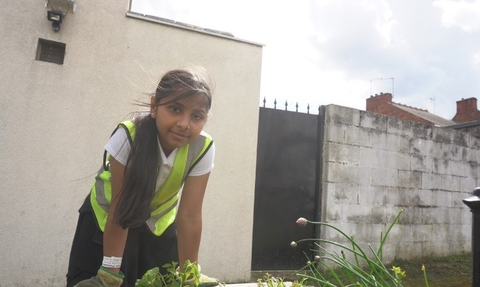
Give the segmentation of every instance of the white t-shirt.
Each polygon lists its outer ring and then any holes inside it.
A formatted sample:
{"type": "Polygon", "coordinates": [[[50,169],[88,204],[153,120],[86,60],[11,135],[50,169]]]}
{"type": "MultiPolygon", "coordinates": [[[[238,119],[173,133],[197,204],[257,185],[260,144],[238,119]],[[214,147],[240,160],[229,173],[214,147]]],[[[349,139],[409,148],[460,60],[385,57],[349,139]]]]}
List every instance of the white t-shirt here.
{"type": "MultiPolygon", "coordinates": [[[[131,146],[124,128],[118,128],[116,132],[111,137],[104,147],[106,151],[122,165],[126,165],[127,160],[131,149],[131,146]]],[[[167,158],[160,144],[157,136],[157,139],[162,165],[159,165],[157,178],[156,189],[157,190],[162,186],[170,174],[173,166],[177,151],[177,149],[173,150],[167,158]]],[[[215,147],[213,142],[212,145],[207,152],[194,167],[189,174],[189,176],[200,176],[208,173],[212,170],[214,165],[215,147]]]]}

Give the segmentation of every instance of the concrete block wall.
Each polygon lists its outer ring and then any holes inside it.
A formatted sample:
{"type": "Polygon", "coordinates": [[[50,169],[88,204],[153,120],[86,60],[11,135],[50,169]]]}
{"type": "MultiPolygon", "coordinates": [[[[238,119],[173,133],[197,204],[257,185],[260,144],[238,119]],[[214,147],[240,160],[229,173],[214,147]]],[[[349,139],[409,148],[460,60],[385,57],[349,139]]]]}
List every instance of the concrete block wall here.
{"type": "MultiPolygon", "coordinates": [[[[325,109],[325,120],[322,177],[322,220],[341,228],[347,235],[354,236],[355,240],[368,250],[368,244],[378,249],[381,234],[385,234],[386,230],[399,212],[404,210],[398,222],[393,228],[383,249],[384,261],[390,261],[397,257],[406,259],[432,255],[447,255],[471,250],[471,213],[467,206],[463,204],[462,199],[469,197],[474,188],[479,185],[480,171],[478,164],[480,157],[480,139],[470,134],[450,129],[443,129],[377,114],[329,104],[325,109]]],[[[331,229],[322,228],[321,238],[347,243],[345,238],[331,229]]],[[[328,246],[329,250],[340,251],[338,247],[328,246]]]]}

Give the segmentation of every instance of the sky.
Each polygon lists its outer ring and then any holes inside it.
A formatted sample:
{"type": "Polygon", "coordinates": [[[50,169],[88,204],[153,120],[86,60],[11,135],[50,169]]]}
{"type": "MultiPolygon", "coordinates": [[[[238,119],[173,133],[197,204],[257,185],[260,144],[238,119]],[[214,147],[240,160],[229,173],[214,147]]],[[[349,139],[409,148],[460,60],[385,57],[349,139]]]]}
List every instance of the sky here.
{"type": "Polygon", "coordinates": [[[293,110],[297,101],[301,112],[306,112],[307,103],[312,109],[322,105],[334,104],[362,110],[366,109],[366,98],[382,92],[392,93],[394,102],[426,110],[444,118],[452,119],[456,112],[456,101],[473,97],[480,99],[480,0],[301,0],[293,1],[281,0],[273,1],[251,0],[237,1],[215,0],[132,0],[132,11],[166,18],[198,26],[232,33],[236,38],[257,43],[263,44],[261,86],[259,105],[266,99],[266,107],[273,107],[273,100],[278,100],[277,108],[283,108],[286,100],[289,104],[288,109],[293,110]]]}

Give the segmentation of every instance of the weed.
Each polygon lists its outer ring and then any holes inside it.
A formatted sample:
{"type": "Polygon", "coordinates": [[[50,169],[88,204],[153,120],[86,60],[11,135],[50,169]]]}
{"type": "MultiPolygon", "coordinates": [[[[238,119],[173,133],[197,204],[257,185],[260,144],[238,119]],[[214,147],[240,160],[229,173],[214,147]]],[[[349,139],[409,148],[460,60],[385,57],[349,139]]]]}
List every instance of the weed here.
{"type": "Polygon", "coordinates": [[[136,284],[137,287],[161,287],[166,286],[171,287],[198,286],[199,282],[200,272],[197,264],[187,261],[182,269],[177,268],[178,264],[179,263],[173,262],[170,264],[165,264],[163,267],[167,269],[167,273],[162,275],[159,271],[158,267],[148,270],[136,284]]]}
{"type": "MultiPolygon", "coordinates": [[[[263,278],[258,278],[257,283],[258,287],[287,287],[286,283],[285,283],[283,278],[275,277],[268,273],[266,273],[263,278]]],[[[305,286],[304,283],[306,280],[306,278],[304,278],[299,281],[295,281],[288,285],[288,286],[295,287],[301,287],[305,286]]]]}

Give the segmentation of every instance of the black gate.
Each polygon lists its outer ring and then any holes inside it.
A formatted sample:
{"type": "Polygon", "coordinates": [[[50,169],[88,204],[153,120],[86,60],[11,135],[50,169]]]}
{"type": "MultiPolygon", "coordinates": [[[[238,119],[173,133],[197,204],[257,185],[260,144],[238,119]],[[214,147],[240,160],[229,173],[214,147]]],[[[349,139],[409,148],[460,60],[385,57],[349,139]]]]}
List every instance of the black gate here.
{"type": "Polygon", "coordinates": [[[301,228],[294,223],[300,217],[317,220],[320,209],[320,189],[318,185],[321,165],[319,159],[322,136],[319,130],[323,130],[323,120],[321,115],[316,115],[265,108],[260,107],[257,156],[252,254],[252,271],[271,270],[296,270],[304,266],[307,260],[305,253],[310,256],[312,253],[313,243],[301,244],[295,249],[290,247],[290,241],[307,238],[314,238],[317,232],[311,224],[301,228]]]}

